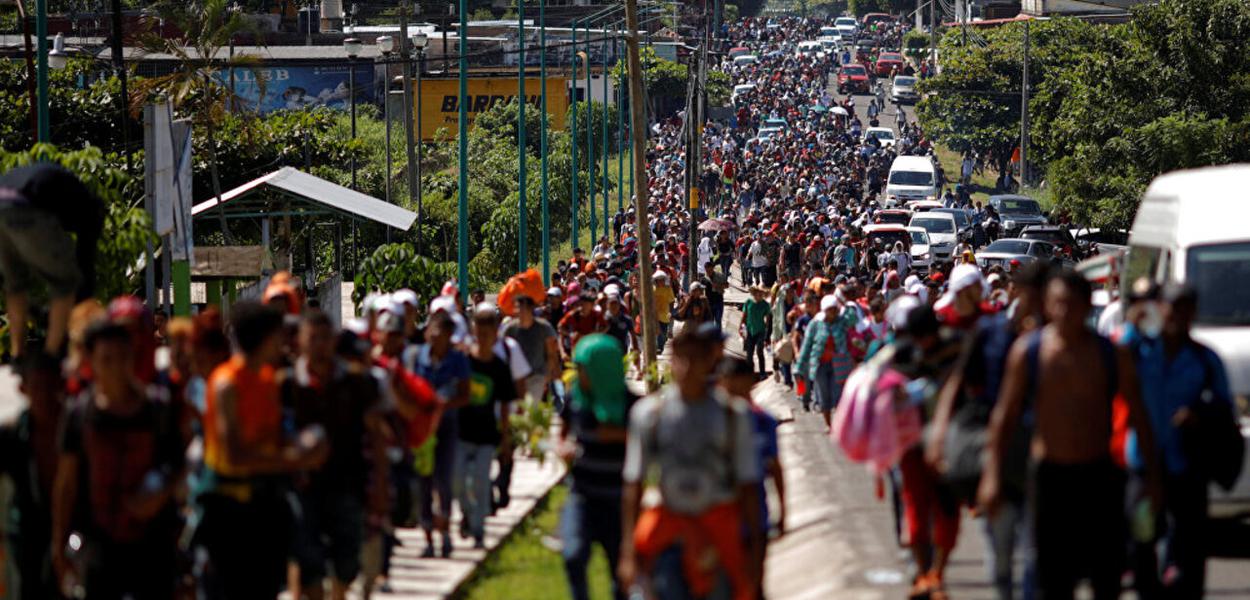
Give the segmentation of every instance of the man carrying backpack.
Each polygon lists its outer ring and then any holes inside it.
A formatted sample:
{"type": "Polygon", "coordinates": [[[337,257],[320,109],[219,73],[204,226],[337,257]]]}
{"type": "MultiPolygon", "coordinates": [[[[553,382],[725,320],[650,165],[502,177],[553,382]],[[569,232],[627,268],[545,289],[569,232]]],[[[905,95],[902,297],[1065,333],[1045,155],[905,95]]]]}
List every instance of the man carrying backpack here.
{"type": "MultiPolygon", "coordinates": [[[[1168,564],[1158,566],[1150,539],[1140,540],[1138,570],[1135,576],[1140,594],[1157,594],[1161,585],[1169,598],[1197,599],[1204,596],[1207,537],[1205,533],[1211,480],[1229,489],[1239,473],[1243,452],[1235,423],[1228,377],[1219,356],[1189,336],[1197,309],[1197,294],[1191,287],[1175,284],[1163,288],[1159,304],[1144,303],[1134,307],[1121,340],[1131,351],[1137,363],[1143,399],[1160,456],[1166,497],[1162,509],[1161,532],[1168,564]],[[1171,576],[1160,582],[1158,573],[1171,571],[1171,576]],[[1225,440],[1231,440],[1232,448],[1223,447],[1225,440]]],[[[1138,467],[1142,462],[1141,449],[1129,444],[1129,467],[1138,467]]]]}

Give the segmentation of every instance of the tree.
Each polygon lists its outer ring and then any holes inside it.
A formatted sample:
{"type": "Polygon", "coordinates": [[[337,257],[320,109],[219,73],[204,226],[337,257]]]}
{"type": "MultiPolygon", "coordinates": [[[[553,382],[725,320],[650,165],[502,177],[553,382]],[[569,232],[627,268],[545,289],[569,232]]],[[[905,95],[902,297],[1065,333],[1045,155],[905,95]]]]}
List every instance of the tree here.
{"type": "MultiPolygon", "coordinates": [[[[939,42],[942,65],[941,73],[921,82],[920,91],[925,96],[916,109],[922,128],[932,139],[959,153],[976,151],[986,156],[1000,174],[1009,172],[1011,155],[1020,142],[1020,91],[1023,73],[1023,25],[1016,24],[983,31],[986,46],[963,45],[961,32],[949,31],[939,42]]],[[[1058,73],[1095,62],[1101,50],[1105,27],[1074,19],[1055,19],[1050,21],[1030,23],[1031,137],[1045,130],[1064,93],[1054,91],[1063,79],[1058,73]]],[[[1044,148],[1035,148],[1030,157],[1030,163],[1043,164],[1050,159],[1044,148]]]]}
{"type": "MultiPolygon", "coordinates": [[[[231,8],[227,0],[200,0],[191,2],[167,2],[158,6],[162,18],[174,24],[184,34],[176,38],[169,38],[150,31],[140,36],[141,45],[145,52],[172,55],[182,64],[169,74],[138,80],[131,100],[133,113],[137,115],[149,98],[165,98],[171,101],[176,109],[189,117],[209,141],[211,177],[214,195],[220,201],[222,190],[217,172],[219,163],[213,140],[215,127],[231,109],[238,109],[241,103],[218,75],[220,68],[249,70],[263,97],[265,80],[257,70],[261,62],[256,57],[243,55],[227,56],[226,48],[237,34],[248,33],[256,40],[260,34],[242,13],[231,8]]],[[[223,212],[219,211],[220,227],[228,243],[232,240],[223,212]]]]}
{"type": "Polygon", "coordinates": [[[1077,45],[1081,52],[1041,81],[1036,99],[1029,105],[1037,114],[1031,132],[1040,155],[1049,161],[1047,173],[1060,208],[1075,218],[1096,226],[1126,228],[1131,224],[1141,194],[1154,177],[1171,170],[1250,160],[1250,56],[1244,50],[1244,40],[1250,39],[1250,4],[1237,0],[1165,0],[1138,8],[1131,23],[1097,30],[1077,45]]]}
{"type": "MultiPolygon", "coordinates": [[[[658,56],[652,47],[641,47],[640,52],[640,60],[644,77],[645,92],[649,117],[654,119],[676,112],[684,103],[689,75],[687,66],[658,56]]],[[[619,61],[612,71],[615,85],[628,85],[626,63],[619,61]]]]}

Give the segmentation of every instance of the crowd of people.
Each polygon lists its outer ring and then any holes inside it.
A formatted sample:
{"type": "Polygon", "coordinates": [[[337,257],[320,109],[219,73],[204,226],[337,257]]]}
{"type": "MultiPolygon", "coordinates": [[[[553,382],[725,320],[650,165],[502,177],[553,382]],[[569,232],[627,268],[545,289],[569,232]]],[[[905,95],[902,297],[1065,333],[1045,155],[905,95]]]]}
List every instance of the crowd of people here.
{"type": "MultiPolygon", "coordinates": [[[[85,273],[37,259],[11,223],[40,192],[17,180],[0,180],[0,256],[9,295],[33,275],[53,283],[58,301],[43,349],[14,340],[15,367],[28,405],[14,425],[0,429],[0,470],[15,483],[16,527],[6,528],[20,574],[19,598],[274,598],[284,589],[296,598],[343,597],[356,581],[364,597],[385,588],[403,527],[420,528],[421,560],[449,559],[456,535],[484,548],[486,517],[508,504],[516,442],[510,420],[537,405],[559,413],[554,450],[570,467],[559,537],[571,597],[587,599],[591,546],[601,545],[612,568],[614,598],[762,598],[767,543],[786,532],[786,498],[774,418],[752,400],[764,379],[792,388],[794,405],[821,414],[832,441],[851,460],[864,463],[899,496],[900,542],[912,550],[912,597],[948,598],[944,574],[967,511],[983,522],[991,581],[1000,598],[1070,598],[1077,581],[1088,577],[1098,598],[1118,597],[1126,570],[1142,597],[1201,598],[1204,584],[1206,493],[1214,474],[1202,440],[1232,413],[1227,378],[1217,356],[1188,337],[1197,299],[1189,288],[1136,285],[1110,340],[1088,328],[1091,286],[1081,275],[1045,264],[977,266],[975,241],[964,242],[949,262],[917,266],[903,242],[885,244],[863,232],[874,221],[890,164],[899,155],[931,156],[932,144],[921,129],[881,98],[837,97],[829,90],[841,54],[798,55],[796,44],[819,36],[822,19],[748,19],[726,26],[725,36],[759,56],[758,63],[719,67],[752,89],[736,98],[733,118],[704,128],[701,164],[691,164],[683,150],[681,116],[652,124],[647,155],[649,223],[624,210],[610,220],[610,234],[559,262],[546,285],[507,287],[495,300],[450,281],[430,300],[409,289],[368,295],[357,318],[342,325],[307,302],[299,281],[282,272],[272,276],[261,298],[170,320],[133,297],[68,306],[85,273]],[[663,387],[642,398],[642,321],[657,324],[656,348],[668,366],[663,387]],[[642,313],[638,228],[653,238],[653,312],[642,313]],[[892,146],[861,134],[887,111],[895,111],[899,136],[892,146]],[[697,168],[703,206],[689,210],[685,174],[697,168]],[[725,297],[737,286],[749,295],[736,318],[725,297]],[[756,135],[767,122],[786,122],[767,139],[756,135]],[[730,351],[734,334],[742,340],[743,358],[730,351]],[[1015,562],[1025,564],[1021,585],[1012,577],[1015,562]],[[453,505],[463,516],[453,532],[453,505]]],[[[882,40],[901,38],[905,24],[880,25],[882,40]]],[[[38,226],[62,234],[68,225],[48,217],[38,226]]]]}

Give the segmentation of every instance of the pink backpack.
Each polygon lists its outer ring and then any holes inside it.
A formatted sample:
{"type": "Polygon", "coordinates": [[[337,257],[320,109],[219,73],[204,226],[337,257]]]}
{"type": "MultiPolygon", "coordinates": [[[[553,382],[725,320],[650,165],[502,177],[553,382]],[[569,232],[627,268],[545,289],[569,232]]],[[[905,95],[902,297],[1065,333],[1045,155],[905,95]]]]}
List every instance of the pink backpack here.
{"type": "Polygon", "coordinates": [[[921,417],[918,406],[900,405],[896,401],[897,393],[909,380],[897,371],[882,365],[884,361],[874,360],[863,364],[850,375],[835,413],[831,435],[834,441],[853,462],[868,463],[876,472],[883,472],[897,463],[903,452],[921,440],[922,430],[921,417]]]}

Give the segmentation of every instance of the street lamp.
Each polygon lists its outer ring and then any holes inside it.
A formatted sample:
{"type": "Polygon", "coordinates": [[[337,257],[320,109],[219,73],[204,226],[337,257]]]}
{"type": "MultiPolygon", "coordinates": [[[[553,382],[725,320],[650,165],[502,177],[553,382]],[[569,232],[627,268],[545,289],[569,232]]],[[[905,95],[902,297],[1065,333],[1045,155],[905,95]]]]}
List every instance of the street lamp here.
{"type": "Polygon", "coordinates": [[[423,207],[421,169],[423,149],[422,98],[422,75],[424,68],[425,50],[429,41],[428,35],[423,32],[418,32],[409,39],[418,56],[418,61],[416,73],[416,92],[417,96],[416,127],[417,134],[416,141],[415,182],[417,213],[418,244],[420,244],[421,236],[421,227],[423,223],[423,207]]]}
{"type": "Polygon", "coordinates": [[[66,68],[69,56],[64,47],[64,37],[62,33],[57,33],[53,41],[53,47],[48,56],[48,64],[52,69],[59,70],[66,68]]]}
{"type": "Polygon", "coordinates": [[[525,119],[527,103],[525,85],[526,70],[525,51],[524,0],[517,0],[518,16],[518,111],[517,115],[519,167],[518,177],[519,197],[518,230],[519,239],[518,250],[518,272],[525,271],[527,264],[527,181],[526,123],[525,119]]]}
{"type": "MultiPolygon", "coordinates": [[[[344,38],[343,45],[349,60],[349,98],[351,129],[351,138],[354,143],[357,136],[356,101],[354,67],[355,60],[363,49],[363,45],[360,39],[354,37],[344,38]]],[[[351,182],[353,190],[357,190],[357,174],[355,154],[354,149],[350,155],[351,182]]]]}
{"type": "Polygon", "coordinates": [[[391,172],[392,160],[391,131],[392,127],[389,108],[391,83],[389,75],[390,70],[389,63],[390,56],[394,49],[394,39],[390,36],[378,36],[375,41],[382,55],[385,76],[384,99],[385,145],[385,167],[384,171],[385,187],[385,199],[389,204],[391,200],[391,172]]]}

